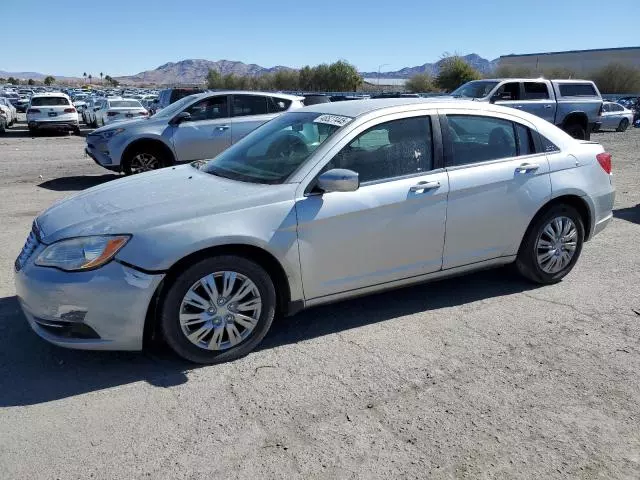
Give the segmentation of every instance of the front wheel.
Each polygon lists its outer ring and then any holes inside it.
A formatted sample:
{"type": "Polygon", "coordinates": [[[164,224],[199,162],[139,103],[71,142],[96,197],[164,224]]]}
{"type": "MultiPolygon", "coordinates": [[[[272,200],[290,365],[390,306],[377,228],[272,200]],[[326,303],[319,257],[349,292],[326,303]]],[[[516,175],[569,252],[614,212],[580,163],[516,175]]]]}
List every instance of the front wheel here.
{"type": "Polygon", "coordinates": [[[170,163],[162,149],[151,145],[139,147],[135,150],[130,152],[124,160],[123,163],[123,170],[126,176],[155,170],[166,166],[170,163]]]}
{"type": "Polygon", "coordinates": [[[225,255],[200,261],[179,274],[172,283],[160,305],[160,326],[165,341],[178,355],[192,362],[207,364],[220,363],[236,359],[249,353],[261,342],[271,326],[276,311],[276,296],[274,284],[266,271],[259,265],[248,259],[232,255],[225,255]]]}
{"type": "Polygon", "coordinates": [[[617,132],[625,132],[627,129],[629,125],[629,123],[628,119],[624,118],[625,119],[622,119],[618,127],[617,128],[617,132]]]}
{"type": "Polygon", "coordinates": [[[538,217],[530,226],[526,233],[517,256],[516,263],[517,268],[522,275],[533,282],[541,284],[552,284],[558,282],[571,271],[580,256],[585,236],[584,223],[579,213],[569,205],[560,204],[552,207],[546,212],[538,217]]]}

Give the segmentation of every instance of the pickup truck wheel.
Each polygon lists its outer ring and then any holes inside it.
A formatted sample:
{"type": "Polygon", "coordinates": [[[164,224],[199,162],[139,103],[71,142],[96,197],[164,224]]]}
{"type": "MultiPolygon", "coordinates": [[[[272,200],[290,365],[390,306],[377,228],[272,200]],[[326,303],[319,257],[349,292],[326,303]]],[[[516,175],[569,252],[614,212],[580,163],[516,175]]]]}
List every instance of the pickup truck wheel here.
{"type": "Polygon", "coordinates": [[[585,130],[583,126],[577,123],[573,123],[565,126],[565,132],[575,139],[582,140],[587,140],[587,135],[585,130]]]}
{"type": "Polygon", "coordinates": [[[617,128],[617,132],[625,132],[627,129],[629,125],[629,123],[628,119],[624,118],[625,119],[622,119],[618,127],[617,128]]]}
{"type": "Polygon", "coordinates": [[[200,261],[178,274],[161,301],[159,321],[163,336],[168,345],[180,356],[192,362],[208,364],[230,361],[248,354],[260,343],[269,330],[275,316],[276,296],[274,284],[266,271],[248,258],[232,255],[223,255],[200,261]]]}
{"type": "Polygon", "coordinates": [[[515,265],[522,276],[536,283],[543,284],[552,284],[558,282],[571,271],[580,256],[585,236],[584,223],[579,213],[571,206],[564,204],[553,205],[549,210],[535,218],[526,233],[518,253],[515,265]]]}

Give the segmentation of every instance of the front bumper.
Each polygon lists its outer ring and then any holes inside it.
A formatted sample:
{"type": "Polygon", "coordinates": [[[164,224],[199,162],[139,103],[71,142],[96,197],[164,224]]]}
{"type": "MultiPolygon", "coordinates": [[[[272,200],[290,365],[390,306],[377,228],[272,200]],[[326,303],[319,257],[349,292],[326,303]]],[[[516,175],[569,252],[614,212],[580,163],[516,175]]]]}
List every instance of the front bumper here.
{"type": "Polygon", "coordinates": [[[36,266],[33,261],[45,246],[41,245],[31,256],[22,269],[15,273],[16,290],[20,304],[31,327],[43,339],[61,347],[96,350],[142,350],[145,319],[153,295],[165,274],[145,274],[114,261],[97,270],[85,272],[65,272],[55,269],[36,266]]]}
{"type": "Polygon", "coordinates": [[[121,172],[121,165],[111,165],[112,160],[108,153],[109,152],[103,152],[96,149],[88,147],[85,148],[85,154],[91,158],[96,164],[111,171],[117,172],[121,172]]]}

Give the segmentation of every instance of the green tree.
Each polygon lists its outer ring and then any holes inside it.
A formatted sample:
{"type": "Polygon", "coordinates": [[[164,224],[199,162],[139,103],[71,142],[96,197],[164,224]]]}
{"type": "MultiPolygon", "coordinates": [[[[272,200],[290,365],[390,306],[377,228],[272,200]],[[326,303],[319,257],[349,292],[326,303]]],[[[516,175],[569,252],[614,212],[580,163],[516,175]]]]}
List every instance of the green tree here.
{"type": "Polygon", "coordinates": [[[0,77],[0,84],[6,83],[7,81],[7,79],[2,77],[0,77]]]}
{"type": "Polygon", "coordinates": [[[46,76],[44,80],[44,84],[48,86],[53,84],[54,82],[55,84],[55,78],[52,76],[46,76]]]}
{"type": "Polygon", "coordinates": [[[340,60],[329,65],[328,80],[328,84],[326,90],[333,91],[356,91],[363,81],[357,70],[354,66],[343,60],[340,60]]]}
{"type": "Polygon", "coordinates": [[[640,91],[640,69],[622,64],[618,63],[611,63],[587,76],[595,82],[601,92],[606,94],[625,93],[631,93],[640,91]]]}
{"type": "Polygon", "coordinates": [[[307,65],[302,68],[299,72],[299,86],[300,90],[305,91],[312,91],[314,88],[313,82],[314,80],[314,71],[311,67],[307,65]]]}
{"type": "Polygon", "coordinates": [[[270,89],[283,90],[298,90],[299,86],[299,72],[292,70],[280,70],[273,75],[272,80],[273,84],[270,89]]]}
{"type": "Polygon", "coordinates": [[[90,85],[92,80],[92,76],[90,73],[88,76],[89,83],[90,85]]]}
{"type": "Polygon", "coordinates": [[[420,73],[422,74],[417,74],[408,79],[405,84],[405,88],[410,92],[416,93],[423,92],[432,92],[436,90],[436,88],[433,79],[430,75],[425,73],[420,73]]]}
{"type": "Polygon", "coordinates": [[[459,56],[455,55],[443,59],[440,63],[440,67],[436,82],[437,86],[446,91],[451,92],[463,84],[470,81],[482,78],[481,74],[459,56]]]}
{"type": "Polygon", "coordinates": [[[222,79],[221,73],[216,70],[209,69],[207,77],[207,87],[210,89],[219,89],[223,88],[222,79]]]}
{"type": "Polygon", "coordinates": [[[35,81],[33,79],[29,78],[27,83],[30,87],[31,86],[35,85],[35,81]]]}
{"type": "Polygon", "coordinates": [[[7,79],[8,84],[17,85],[19,84],[19,80],[11,76],[7,79]]]}

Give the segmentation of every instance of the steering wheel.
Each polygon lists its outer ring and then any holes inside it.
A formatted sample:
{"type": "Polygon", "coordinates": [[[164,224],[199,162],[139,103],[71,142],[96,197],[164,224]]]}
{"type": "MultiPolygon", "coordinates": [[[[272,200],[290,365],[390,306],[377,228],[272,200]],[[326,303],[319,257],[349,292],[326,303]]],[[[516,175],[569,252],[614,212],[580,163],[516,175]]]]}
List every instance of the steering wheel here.
{"type": "Polygon", "coordinates": [[[294,134],[288,134],[280,138],[270,145],[267,151],[267,155],[270,157],[286,158],[290,158],[295,155],[305,155],[309,153],[308,147],[302,138],[294,134]]]}

